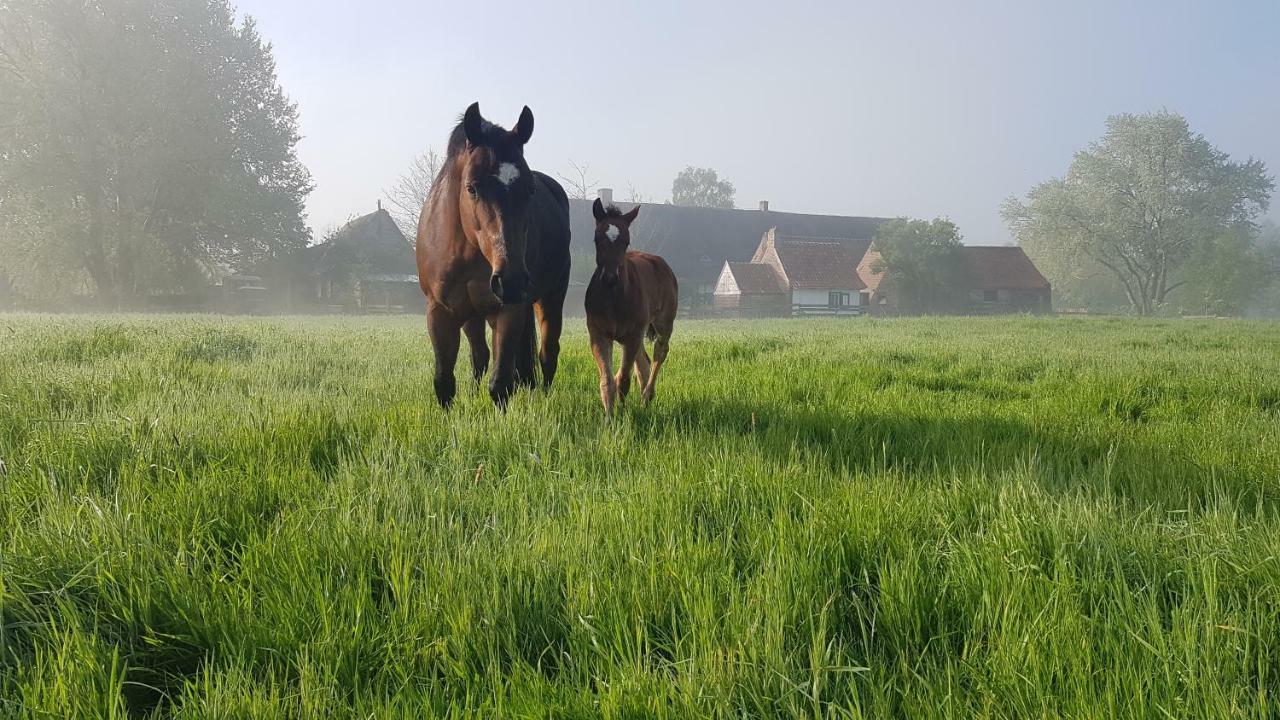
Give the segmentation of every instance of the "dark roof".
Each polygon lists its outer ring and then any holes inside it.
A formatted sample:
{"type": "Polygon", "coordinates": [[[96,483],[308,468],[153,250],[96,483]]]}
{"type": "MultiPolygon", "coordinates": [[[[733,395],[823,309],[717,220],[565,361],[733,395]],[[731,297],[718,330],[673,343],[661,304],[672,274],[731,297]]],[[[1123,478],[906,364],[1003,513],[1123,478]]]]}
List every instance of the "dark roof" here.
{"type": "MultiPolygon", "coordinates": [[[[663,256],[680,279],[690,285],[715,283],[726,262],[746,262],[751,259],[764,233],[775,226],[782,235],[869,240],[886,218],[831,216],[756,210],[685,207],[666,204],[641,203],[641,212],[631,229],[632,247],[663,256]]],[[[592,253],[595,223],[591,209],[594,198],[588,200],[570,199],[572,242],[579,253],[592,253]]],[[[638,203],[617,202],[623,212],[628,211],[638,203]]]]}
{"type": "Polygon", "coordinates": [[[322,243],[307,248],[303,251],[305,268],[312,273],[324,273],[341,264],[355,264],[364,275],[402,275],[416,272],[416,262],[413,248],[387,211],[380,208],[375,212],[352,220],[322,243]]]}
{"type": "Polygon", "coordinates": [[[779,294],[786,294],[787,291],[782,279],[771,266],[765,264],[730,262],[727,265],[734,278],[740,292],[744,295],[779,294]]]}
{"type": "Polygon", "coordinates": [[[972,288],[982,290],[1004,289],[1009,290],[1049,290],[1051,286],[1020,247],[978,246],[964,246],[961,254],[972,288]]]}
{"type": "Polygon", "coordinates": [[[848,240],[805,238],[782,236],[776,239],[775,248],[792,289],[808,289],[847,288],[860,291],[866,287],[858,274],[857,267],[870,244],[870,239],[852,239],[848,240]]]}

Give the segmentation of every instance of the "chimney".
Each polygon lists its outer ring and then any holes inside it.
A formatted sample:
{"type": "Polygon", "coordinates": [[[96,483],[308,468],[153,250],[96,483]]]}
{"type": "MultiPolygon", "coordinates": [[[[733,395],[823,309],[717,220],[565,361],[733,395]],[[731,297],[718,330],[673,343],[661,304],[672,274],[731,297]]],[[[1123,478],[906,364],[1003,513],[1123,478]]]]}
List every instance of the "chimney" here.
{"type": "Polygon", "coordinates": [[[605,206],[611,205],[613,202],[613,189],[609,188],[599,188],[598,193],[599,198],[605,206]]]}
{"type": "Polygon", "coordinates": [[[382,209],[382,202],[380,198],[378,201],[377,199],[377,209],[380,213],[382,209]]]}
{"type": "Polygon", "coordinates": [[[759,203],[759,210],[762,212],[769,212],[769,200],[760,200],[759,203]]]}

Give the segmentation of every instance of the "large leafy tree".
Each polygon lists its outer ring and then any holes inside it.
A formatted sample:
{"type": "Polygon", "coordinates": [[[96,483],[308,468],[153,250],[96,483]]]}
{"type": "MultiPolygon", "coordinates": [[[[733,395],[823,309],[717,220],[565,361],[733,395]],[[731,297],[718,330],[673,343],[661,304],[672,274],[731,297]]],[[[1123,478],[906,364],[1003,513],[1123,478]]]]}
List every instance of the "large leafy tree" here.
{"type": "Polygon", "coordinates": [[[953,308],[963,285],[961,258],[962,237],[956,225],[947,219],[926,220],[899,218],[883,224],[877,231],[874,242],[879,258],[871,267],[872,272],[884,274],[897,295],[901,309],[914,312],[943,312],[953,308]]]}
{"type": "Polygon", "coordinates": [[[251,19],[238,23],[227,0],[0,0],[0,223],[0,262],[18,289],[26,295],[51,294],[82,288],[110,306],[159,291],[188,291],[201,287],[216,268],[245,266],[309,242],[302,204],[311,187],[310,176],[296,157],[297,111],[279,86],[270,47],[262,41],[251,19]]]}
{"type": "Polygon", "coordinates": [[[698,168],[690,166],[681,171],[672,183],[672,204],[684,206],[722,208],[730,209],[734,207],[736,189],[731,182],[719,178],[717,171],[709,168],[698,168]]]}
{"type": "Polygon", "coordinates": [[[1185,119],[1171,112],[1109,117],[1105,136],[1077,154],[1064,178],[1049,180],[1033,188],[1024,201],[1010,199],[1002,211],[1022,246],[1049,271],[1052,280],[1061,283],[1094,267],[1104,268],[1121,287],[1133,311],[1146,316],[1165,307],[1172,292],[1191,281],[1191,260],[1223,243],[1224,252],[1253,228],[1254,220],[1267,209],[1273,182],[1261,160],[1236,162],[1190,129],[1185,119]]]}

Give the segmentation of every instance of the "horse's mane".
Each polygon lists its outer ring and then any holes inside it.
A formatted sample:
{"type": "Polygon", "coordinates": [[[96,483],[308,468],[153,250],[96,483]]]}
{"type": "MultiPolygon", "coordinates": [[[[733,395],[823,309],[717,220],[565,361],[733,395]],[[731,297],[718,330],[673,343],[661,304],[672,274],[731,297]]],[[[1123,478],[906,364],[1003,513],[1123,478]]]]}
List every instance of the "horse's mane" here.
{"type": "MultiPolygon", "coordinates": [[[[462,116],[459,116],[458,123],[451,132],[449,137],[446,154],[446,161],[454,158],[466,148],[467,139],[462,116]]],[[[498,142],[508,131],[501,126],[486,120],[482,119],[482,132],[484,136],[483,144],[488,145],[498,142]]]]}
{"type": "MultiPolygon", "coordinates": [[[[457,124],[450,133],[446,151],[445,160],[441,165],[436,180],[439,181],[445,177],[460,153],[466,148],[467,139],[463,121],[463,115],[460,115],[457,124]]],[[[507,133],[507,129],[482,118],[482,130],[485,145],[496,142],[507,133]]]]}
{"type": "Polygon", "coordinates": [[[609,204],[604,211],[606,217],[615,218],[621,218],[624,214],[615,204],[609,204]]]}

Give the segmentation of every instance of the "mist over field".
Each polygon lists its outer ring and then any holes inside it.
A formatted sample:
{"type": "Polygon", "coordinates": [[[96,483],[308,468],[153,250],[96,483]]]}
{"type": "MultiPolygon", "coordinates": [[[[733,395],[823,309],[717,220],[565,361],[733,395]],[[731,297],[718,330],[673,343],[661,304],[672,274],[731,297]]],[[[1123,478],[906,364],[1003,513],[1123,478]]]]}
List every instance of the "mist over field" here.
{"type": "Polygon", "coordinates": [[[994,3],[637,5],[268,0],[0,0],[0,718],[1270,718],[1280,716],[1280,235],[1276,206],[1280,3],[994,3]]]}

